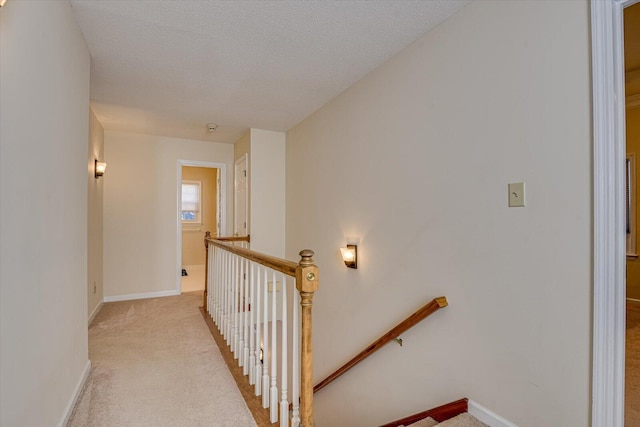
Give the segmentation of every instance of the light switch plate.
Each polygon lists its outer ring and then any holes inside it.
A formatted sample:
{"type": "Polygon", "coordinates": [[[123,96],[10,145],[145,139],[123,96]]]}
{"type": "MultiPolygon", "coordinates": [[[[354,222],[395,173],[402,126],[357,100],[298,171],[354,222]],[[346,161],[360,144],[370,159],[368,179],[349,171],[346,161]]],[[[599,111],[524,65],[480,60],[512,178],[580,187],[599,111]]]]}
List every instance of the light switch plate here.
{"type": "Polygon", "coordinates": [[[524,182],[520,182],[518,183],[512,183],[508,184],[509,196],[509,207],[525,207],[525,189],[524,182]]]}

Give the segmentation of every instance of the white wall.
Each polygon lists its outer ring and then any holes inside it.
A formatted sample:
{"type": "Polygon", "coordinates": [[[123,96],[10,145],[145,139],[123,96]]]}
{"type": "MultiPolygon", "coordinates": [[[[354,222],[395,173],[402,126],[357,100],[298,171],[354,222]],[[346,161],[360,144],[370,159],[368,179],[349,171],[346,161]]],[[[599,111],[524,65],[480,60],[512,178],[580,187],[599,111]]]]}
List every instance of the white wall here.
{"type": "Polygon", "coordinates": [[[314,299],[314,347],[315,377],[317,382],[430,299],[445,294],[451,305],[403,335],[404,347],[390,344],[315,396],[317,425],[373,426],[463,397],[468,397],[522,426],[589,426],[590,401],[591,255],[592,250],[589,2],[583,1],[475,1],[287,133],[287,256],[293,258],[301,248],[314,248],[320,271],[320,288],[314,299]],[[338,248],[350,237],[360,238],[358,270],[347,269],[340,260],[338,248]],[[507,183],[526,181],[526,208],[507,208],[507,183]]]}
{"type": "Polygon", "coordinates": [[[104,130],[91,109],[89,116],[89,147],[87,172],[88,190],[88,263],[87,280],[88,314],[90,318],[96,313],[103,298],[103,185],[104,177],[95,179],[95,160],[104,161],[104,130]]]}
{"type": "Polygon", "coordinates": [[[62,425],[71,408],[75,394],[89,368],[87,334],[87,169],[90,55],[68,2],[34,1],[9,1],[0,11],[0,351],[0,426],[49,426],[62,425]]]}
{"type": "Polygon", "coordinates": [[[162,293],[166,294],[175,293],[179,282],[177,229],[178,189],[177,176],[179,159],[225,163],[227,167],[227,236],[231,229],[232,217],[233,145],[210,142],[119,132],[105,131],[105,156],[108,166],[104,179],[104,292],[106,300],[134,294],[162,293]]]}
{"type": "Polygon", "coordinates": [[[284,258],[285,251],[285,133],[255,129],[250,129],[251,148],[249,176],[250,180],[250,221],[251,249],[257,251],[284,258]]]}

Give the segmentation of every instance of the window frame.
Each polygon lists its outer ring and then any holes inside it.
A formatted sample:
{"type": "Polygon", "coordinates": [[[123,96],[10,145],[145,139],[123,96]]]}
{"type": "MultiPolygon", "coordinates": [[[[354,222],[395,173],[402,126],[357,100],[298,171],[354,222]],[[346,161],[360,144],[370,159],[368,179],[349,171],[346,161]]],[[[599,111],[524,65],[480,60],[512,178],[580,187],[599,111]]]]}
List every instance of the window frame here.
{"type": "Polygon", "coordinates": [[[181,203],[180,210],[181,214],[180,216],[182,224],[184,225],[201,226],[202,224],[203,213],[202,188],[202,181],[196,180],[182,180],[181,185],[181,203]],[[183,201],[182,197],[184,185],[193,185],[197,186],[198,190],[198,198],[197,202],[198,206],[198,211],[186,211],[182,209],[183,205],[183,201]],[[193,220],[183,219],[183,212],[195,212],[195,217],[193,220]]]}

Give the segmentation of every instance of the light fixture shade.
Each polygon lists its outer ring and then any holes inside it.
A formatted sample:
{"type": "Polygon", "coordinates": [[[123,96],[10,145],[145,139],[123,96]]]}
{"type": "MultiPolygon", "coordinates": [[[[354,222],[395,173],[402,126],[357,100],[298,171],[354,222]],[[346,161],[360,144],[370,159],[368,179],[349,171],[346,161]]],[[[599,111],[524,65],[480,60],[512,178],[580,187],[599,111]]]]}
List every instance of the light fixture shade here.
{"type": "Polygon", "coordinates": [[[95,163],[95,178],[98,178],[104,175],[107,166],[107,162],[99,162],[96,158],[95,163]]]}
{"type": "Polygon", "coordinates": [[[342,258],[344,262],[347,267],[357,269],[357,245],[347,245],[347,248],[340,248],[341,254],[342,254],[342,258]]]}

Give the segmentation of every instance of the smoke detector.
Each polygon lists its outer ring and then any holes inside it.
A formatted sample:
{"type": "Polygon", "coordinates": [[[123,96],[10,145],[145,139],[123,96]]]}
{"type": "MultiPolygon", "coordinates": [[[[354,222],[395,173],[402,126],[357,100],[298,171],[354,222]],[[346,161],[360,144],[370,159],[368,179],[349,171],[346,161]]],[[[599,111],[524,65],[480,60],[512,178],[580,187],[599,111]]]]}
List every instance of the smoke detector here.
{"type": "Polygon", "coordinates": [[[209,132],[215,132],[217,130],[218,126],[217,124],[212,123],[208,123],[207,126],[209,132]]]}

